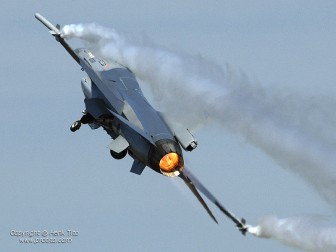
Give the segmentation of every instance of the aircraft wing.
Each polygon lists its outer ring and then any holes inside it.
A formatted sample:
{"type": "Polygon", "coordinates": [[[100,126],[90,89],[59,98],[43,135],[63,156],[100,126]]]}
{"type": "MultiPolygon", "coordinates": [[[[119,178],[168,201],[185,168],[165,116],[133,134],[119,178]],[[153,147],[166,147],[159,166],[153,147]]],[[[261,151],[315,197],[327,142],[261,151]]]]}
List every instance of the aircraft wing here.
{"type": "Polygon", "coordinates": [[[73,58],[79,65],[80,63],[80,61],[78,56],[73,50],[66,42],[62,37],[60,29],[60,27],[58,24],[56,27],[52,24],[44,17],[41,14],[37,13],[35,15],[36,19],[37,19],[49,29],[51,34],[56,38],[56,39],[66,50],[73,58]]]}
{"type": "Polygon", "coordinates": [[[152,138],[142,130],[137,127],[134,125],[129,121],[123,117],[111,110],[112,109],[107,108],[108,111],[122,123],[146,139],[151,143],[155,145],[155,144],[152,138]]]}
{"type": "Polygon", "coordinates": [[[213,203],[230,219],[235,223],[240,232],[244,235],[245,235],[248,230],[245,219],[240,219],[238,218],[224,207],[204,186],[190,171],[185,168],[184,167],[183,173],[180,174],[180,176],[191,190],[203,206],[213,220],[217,223],[217,221],[211,212],[206,204],[197,191],[196,188],[213,203]]]}

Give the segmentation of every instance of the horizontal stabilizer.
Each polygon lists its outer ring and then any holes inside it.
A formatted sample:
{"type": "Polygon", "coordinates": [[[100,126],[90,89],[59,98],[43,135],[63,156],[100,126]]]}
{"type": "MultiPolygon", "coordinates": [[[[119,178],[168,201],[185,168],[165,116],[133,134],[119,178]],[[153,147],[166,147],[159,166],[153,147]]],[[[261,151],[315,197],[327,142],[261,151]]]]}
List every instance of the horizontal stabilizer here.
{"type": "Polygon", "coordinates": [[[192,181],[182,173],[178,176],[180,176],[192,192],[196,197],[198,200],[202,205],[212,219],[217,223],[219,223],[218,222],[207,205],[206,203],[198,192],[192,181]]]}
{"type": "Polygon", "coordinates": [[[235,223],[239,231],[244,235],[245,235],[248,230],[248,226],[246,223],[245,219],[241,219],[237,218],[234,214],[227,210],[203,185],[190,171],[185,168],[184,168],[182,176],[180,175],[183,180],[187,183],[186,180],[202,192],[203,195],[205,196],[212,202],[230,219],[235,223]]]}

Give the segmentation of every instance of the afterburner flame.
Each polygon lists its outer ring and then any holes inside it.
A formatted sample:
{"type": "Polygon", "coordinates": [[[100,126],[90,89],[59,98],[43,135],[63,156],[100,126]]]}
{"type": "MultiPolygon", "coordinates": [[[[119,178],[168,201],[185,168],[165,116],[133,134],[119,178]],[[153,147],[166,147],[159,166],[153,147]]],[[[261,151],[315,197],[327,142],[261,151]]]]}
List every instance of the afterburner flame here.
{"type": "Polygon", "coordinates": [[[162,171],[167,172],[172,172],[176,170],[174,169],[178,166],[179,162],[179,158],[177,153],[168,153],[161,159],[159,165],[162,171]]]}

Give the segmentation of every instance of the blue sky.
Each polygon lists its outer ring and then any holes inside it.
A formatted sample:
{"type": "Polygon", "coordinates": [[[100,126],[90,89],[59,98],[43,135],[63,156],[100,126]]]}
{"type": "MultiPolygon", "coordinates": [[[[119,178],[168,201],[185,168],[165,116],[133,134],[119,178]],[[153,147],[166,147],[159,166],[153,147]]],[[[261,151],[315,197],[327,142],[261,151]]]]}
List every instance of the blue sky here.
{"type": "MultiPolygon", "coordinates": [[[[80,83],[83,72],[34,17],[34,12],[40,12],[52,22],[62,24],[95,22],[135,36],[143,36],[157,44],[194,55],[200,55],[223,66],[227,64],[241,70],[266,89],[273,89],[286,94],[299,94],[306,97],[321,96],[336,97],[335,51],[336,2],[332,1],[188,1],[159,2],[155,1],[76,1],[15,1],[3,3],[0,13],[2,59],[0,71],[2,79],[0,93],[2,122],[0,128],[1,136],[0,207],[0,248],[4,251],[246,251],[294,251],[274,241],[261,240],[251,236],[242,237],[225,217],[210,204],[220,223],[215,225],[180,181],[174,182],[149,170],[139,177],[129,173],[131,158],[116,162],[111,158],[106,147],[110,140],[102,130],[92,131],[87,127],[75,134],[69,131],[70,124],[78,118],[84,106],[80,83]],[[18,239],[9,235],[12,230],[79,230],[79,236],[70,244],[45,244],[27,245],[19,244],[18,239]]],[[[254,225],[263,215],[274,214],[284,217],[306,214],[334,215],[334,211],[298,176],[281,167],[263,152],[250,144],[242,136],[226,131],[218,125],[211,125],[196,133],[200,147],[185,156],[193,171],[225,206],[254,225]]]]}

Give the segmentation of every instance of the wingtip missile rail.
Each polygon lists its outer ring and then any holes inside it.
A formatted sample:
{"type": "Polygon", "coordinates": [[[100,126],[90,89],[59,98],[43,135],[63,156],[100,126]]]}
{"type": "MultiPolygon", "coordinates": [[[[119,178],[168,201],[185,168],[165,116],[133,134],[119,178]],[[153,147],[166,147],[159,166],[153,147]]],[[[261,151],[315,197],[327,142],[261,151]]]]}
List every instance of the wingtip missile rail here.
{"type": "Polygon", "coordinates": [[[50,32],[56,39],[67,51],[79,65],[79,58],[78,56],[73,50],[66,42],[62,36],[62,34],[60,30],[60,26],[58,25],[55,26],[51,23],[44,17],[40,14],[39,13],[35,13],[35,18],[38,20],[50,30],[50,32]]]}
{"type": "Polygon", "coordinates": [[[54,34],[59,36],[60,34],[61,36],[61,33],[59,29],[58,29],[52,24],[44,17],[40,14],[39,13],[35,13],[35,18],[37,19],[44,25],[52,32],[54,32],[51,34],[55,35],[54,34]]]}
{"type": "Polygon", "coordinates": [[[224,214],[236,224],[236,226],[240,232],[244,235],[246,235],[246,231],[247,233],[249,230],[249,226],[250,225],[246,224],[246,220],[243,218],[240,219],[238,218],[232,213],[225,208],[217,201],[216,200],[215,204],[224,214]]]}

